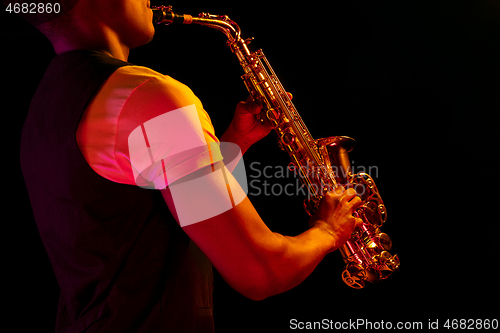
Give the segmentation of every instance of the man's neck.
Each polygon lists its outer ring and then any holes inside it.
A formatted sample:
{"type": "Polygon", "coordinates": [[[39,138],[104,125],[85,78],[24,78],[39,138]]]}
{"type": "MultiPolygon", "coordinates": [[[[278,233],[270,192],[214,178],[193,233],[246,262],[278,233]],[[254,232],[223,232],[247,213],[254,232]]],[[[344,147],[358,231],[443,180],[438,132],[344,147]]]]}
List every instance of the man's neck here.
{"type": "Polygon", "coordinates": [[[98,41],[93,38],[88,38],[84,35],[76,36],[72,36],[65,38],[50,39],[51,42],[57,55],[76,50],[92,50],[102,52],[108,54],[114,58],[124,61],[127,61],[129,56],[130,48],[122,43],[120,41],[117,35],[112,31],[104,28],[98,35],[94,32],[89,34],[89,36],[102,36],[98,41]]]}

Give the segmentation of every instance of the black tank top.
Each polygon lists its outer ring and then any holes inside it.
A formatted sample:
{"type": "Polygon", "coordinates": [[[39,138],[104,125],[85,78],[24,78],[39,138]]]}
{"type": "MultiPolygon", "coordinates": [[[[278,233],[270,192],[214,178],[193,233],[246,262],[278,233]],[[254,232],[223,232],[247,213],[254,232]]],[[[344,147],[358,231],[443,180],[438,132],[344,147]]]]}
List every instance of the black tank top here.
{"type": "Polygon", "coordinates": [[[190,240],[174,220],[164,202],[160,192],[112,182],[95,173],[86,162],[77,145],[76,131],[83,112],[104,81],[118,68],[129,64],[98,52],[88,51],[73,51],[58,56],[51,62],[34,96],[23,130],[21,142],[21,166],[37,225],[61,290],[55,332],[213,332],[212,303],[212,267],[208,260],[190,240]]]}

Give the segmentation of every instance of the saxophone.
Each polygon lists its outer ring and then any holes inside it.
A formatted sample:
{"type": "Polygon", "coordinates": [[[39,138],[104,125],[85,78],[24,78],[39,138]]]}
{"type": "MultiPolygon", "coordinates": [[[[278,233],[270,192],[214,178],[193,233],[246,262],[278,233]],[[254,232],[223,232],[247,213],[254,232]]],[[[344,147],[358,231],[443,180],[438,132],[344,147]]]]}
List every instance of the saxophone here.
{"type": "Polygon", "coordinates": [[[158,24],[196,24],[219,30],[227,36],[227,45],[237,57],[244,71],[242,79],[253,100],[264,109],[260,116],[262,122],[266,118],[272,125],[277,134],[279,146],[286,151],[291,159],[289,167],[298,172],[303,185],[308,189],[308,195],[304,202],[305,211],[310,215],[314,214],[324,193],[339,186],[355,189],[362,202],[353,215],[362,219],[362,225],[356,227],[348,241],[339,249],[345,264],[342,279],[347,285],[356,289],[364,288],[366,282],[375,282],[385,279],[399,268],[399,257],[389,253],[393,243],[386,233],[381,232],[380,228],[387,218],[386,209],[373,179],[366,173],[352,174],[348,154],[353,149],[355,141],[351,137],[337,136],[314,140],[275,73],[261,50],[251,52],[247,46],[254,38],[242,39],[240,27],[227,16],[202,13],[195,17],[189,15],[174,13],[171,6],[152,6],[154,22],[158,24]]]}

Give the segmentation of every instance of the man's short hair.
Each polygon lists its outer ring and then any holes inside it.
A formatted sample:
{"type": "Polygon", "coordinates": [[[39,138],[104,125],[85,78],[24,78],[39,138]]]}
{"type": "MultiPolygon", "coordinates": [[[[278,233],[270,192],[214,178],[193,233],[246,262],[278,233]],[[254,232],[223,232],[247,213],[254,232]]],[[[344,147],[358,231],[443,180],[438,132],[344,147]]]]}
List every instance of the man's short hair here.
{"type": "Polygon", "coordinates": [[[69,0],[47,1],[32,0],[28,2],[24,0],[4,0],[4,4],[7,8],[10,4],[10,9],[13,12],[18,14],[35,27],[38,27],[44,23],[51,21],[62,16],[67,13],[77,4],[79,0],[69,0]],[[60,7],[55,7],[56,2],[60,7]],[[50,10],[45,10],[50,6],[50,10]],[[34,8],[32,4],[37,5],[34,8]],[[40,4],[43,4],[43,10],[40,4]],[[46,12],[50,11],[50,13],[46,12]]]}

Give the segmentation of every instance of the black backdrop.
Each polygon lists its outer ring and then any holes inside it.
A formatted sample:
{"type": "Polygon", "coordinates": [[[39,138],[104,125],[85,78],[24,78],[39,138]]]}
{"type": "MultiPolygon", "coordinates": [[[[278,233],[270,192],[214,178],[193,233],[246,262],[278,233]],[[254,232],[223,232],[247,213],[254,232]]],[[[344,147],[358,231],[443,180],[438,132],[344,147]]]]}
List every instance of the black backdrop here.
{"type": "MultiPolygon", "coordinates": [[[[287,331],[291,320],[316,321],[324,319],[343,321],[362,319],[378,322],[419,321],[427,328],[429,320],[494,318],[497,299],[499,295],[498,281],[498,125],[497,114],[500,109],[500,5],[497,0],[315,1],[297,3],[282,1],[252,2],[188,2],[171,0],[170,4],[179,12],[194,14],[204,11],[228,15],[239,24],[245,37],[256,37],[250,48],[262,48],[288,91],[294,93],[294,103],[315,138],[333,135],[347,135],[356,139],[357,147],[350,155],[355,167],[370,167],[388,210],[388,220],[383,229],[394,241],[393,253],[400,255],[401,269],[388,280],[359,290],[348,289],[341,281],[342,262],[339,253],[329,254],[312,275],[295,289],[260,302],[249,301],[233,291],[217,276],[215,292],[215,316],[217,332],[252,332],[258,329],[287,331]]],[[[50,44],[34,29],[13,14],[3,12],[1,37],[3,70],[2,109],[4,116],[5,177],[2,233],[4,242],[4,284],[10,311],[7,319],[25,325],[35,324],[40,332],[53,331],[58,288],[33,219],[18,162],[20,133],[30,100],[45,69],[54,54],[50,44]]],[[[189,85],[202,100],[220,136],[229,122],[236,104],[248,95],[239,77],[242,73],[235,57],[225,45],[225,36],[215,30],[193,26],[158,27],[153,43],[132,51],[129,61],[169,75],[189,85]]],[[[255,188],[250,188],[250,198],[272,230],[290,235],[301,233],[308,223],[298,195],[279,195],[279,186],[257,195],[255,188]]],[[[271,171],[280,171],[289,161],[277,146],[272,134],[247,151],[245,160],[251,181],[265,165],[271,171]]],[[[277,177],[267,180],[269,185],[296,180],[277,177]]]]}

